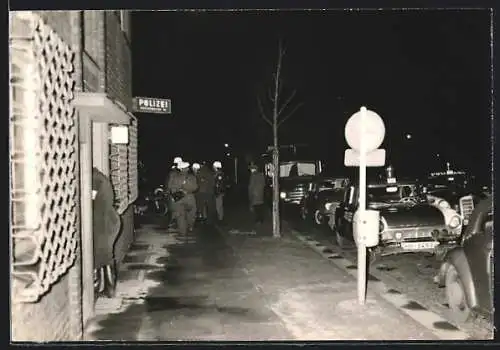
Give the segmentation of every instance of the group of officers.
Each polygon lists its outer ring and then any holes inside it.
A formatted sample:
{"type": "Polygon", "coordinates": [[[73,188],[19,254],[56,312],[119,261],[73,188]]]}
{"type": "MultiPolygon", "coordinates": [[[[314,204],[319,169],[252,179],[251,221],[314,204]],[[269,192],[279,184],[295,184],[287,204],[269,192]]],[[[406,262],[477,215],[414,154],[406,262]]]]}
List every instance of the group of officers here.
{"type": "Polygon", "coordinates": [[[222,223],[224,216],[223,205],[223,201],[225,189],[224,176],[222,169],[222,165],[220,161],[214,161],[211,167],[205,163],[202,164],[196,163],[191,164],[180,157],[175,157],[172,168],[167,176],[165,183],[165,187],[171,198],[170,205],[171,219],[177,223],[177,227],[180,233],[185,235],[193,230],[197,217],[208,224],[212,224],[217,220],[222,223]]]}

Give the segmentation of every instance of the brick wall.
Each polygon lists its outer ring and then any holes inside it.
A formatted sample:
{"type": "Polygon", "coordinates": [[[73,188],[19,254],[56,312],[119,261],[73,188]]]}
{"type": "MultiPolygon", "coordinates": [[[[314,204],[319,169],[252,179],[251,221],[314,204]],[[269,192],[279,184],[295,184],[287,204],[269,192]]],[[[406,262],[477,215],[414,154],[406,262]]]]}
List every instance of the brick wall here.
{"type": "Polygon", "coordinates": [[[131,49],[125,33],[121,30],[119,11],[106,11],[106,19],[105,23],[106,29],[106,35],[105,42],[106,46],[105,55],[106,63],[105,71],[106,91],[110,98],[117,100],[127,107],[127,109],[131,109],[132,105],[132,100],[131,61],[131,49]]]}
{"type": "MultiPolygon", "coordinates": [[[[81,309],[81,282],[80,273],[81,267],[79,257],[70,269],[37,303],[11,304],[11,335],[13,341],[40,341],[79,340],[82,336],[81,309]]],[[[37,11],[46,24],[56,31],[61,38],[75,50],[79,51],[79,36],[78,17],[76,12],[66,11],[37,11]]],[[[78,82],[80,78],[80,63],[75,56],[75,77],[78,82]]]]}
{"type": "MultiPolygon", "coordinates": [[[[126,34],[122,29],[120,11],[105,11],[105,47],[104,54],[105,66],[104,87],[106,92],[110,98],[116,100],[125,106],[130,111],[132,107],[131,51],[129,39],[126,34]]],[[[117,262],[121,262],[134,238],[133,219],[133,206],[131,205],[122,213],[122,228],[114,247],[114,251],[117,262]]],[[[125,15],[129,17],[129,12],[125,10],[125,15]]]]}

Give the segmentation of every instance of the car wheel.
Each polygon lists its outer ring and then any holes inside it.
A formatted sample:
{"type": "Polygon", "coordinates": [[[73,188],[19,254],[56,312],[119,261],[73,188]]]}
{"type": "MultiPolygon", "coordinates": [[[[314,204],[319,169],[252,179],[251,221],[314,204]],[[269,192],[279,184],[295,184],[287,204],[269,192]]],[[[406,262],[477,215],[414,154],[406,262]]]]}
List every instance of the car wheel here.
{"type": "Polygon", "coordinates": [[[471,310],[467,302],[466,293],[463,282],[461,280],[457,270],[454,265],[450,265],[446,274],[445,281],[445,287],[447,300],[452,314],[451,315],[454,321],[464,323],[470,318],[471,314],[471,310]]]}
{"type": "Polygon", "coordinates": [[[324,220],[323,217],[323,216],[319,210],[316,210],[314,213],[314,222],[318,225],[322,225],[324,220]]]}

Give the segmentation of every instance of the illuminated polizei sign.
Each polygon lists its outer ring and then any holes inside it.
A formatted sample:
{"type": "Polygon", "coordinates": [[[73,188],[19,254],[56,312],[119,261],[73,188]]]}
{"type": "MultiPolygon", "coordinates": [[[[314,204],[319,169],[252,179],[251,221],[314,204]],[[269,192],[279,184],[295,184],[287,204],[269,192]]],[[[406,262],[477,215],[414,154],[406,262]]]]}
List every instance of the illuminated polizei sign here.
{"type": "Polygon", "coordinates": [[[168,114],[171,114],[171,99],[165,99],[149,97],[133,97],[133,106],[134,112],[143,113],[168,114]]]}

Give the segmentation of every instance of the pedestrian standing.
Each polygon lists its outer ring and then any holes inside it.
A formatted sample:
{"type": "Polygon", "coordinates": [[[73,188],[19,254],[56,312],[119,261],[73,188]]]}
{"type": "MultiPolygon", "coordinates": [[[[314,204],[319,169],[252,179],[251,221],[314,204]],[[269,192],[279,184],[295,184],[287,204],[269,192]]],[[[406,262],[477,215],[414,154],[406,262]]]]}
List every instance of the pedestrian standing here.
{"type": "Polygon", "coordinates": [[[171,174],[167,188],[173,199],[173,216],[177,222],[177,225],[180,233],[184,235],[193,230],[195,221],[196,207],[194,193],[198,187],[195,176],[188,172],[190,163],[186,162],[182,162],[178,164],[179,172],[171,174]]]}
{"type": "Polygon", "coordinates": [[[179,173],[178,164],[182,163],[183,161],[181,157],[177,156],[178,157],[175,157],[169,171],[168,172],[165,180],[164,187],[166,189],[166,197],[168,210],[167,211],[167,217],[168,227],[169,227],[173,226],[175,219],[174,221],[173,212],[173,200],[168,190],[169,179],[174,175],[172,174],[177,174],[179,173]]]}
{"type": "Polygon", "coordinates": [[[93,224],[94,246],[94,286],[98,293],[105,293],[109,298],[113,296],[116,285],[116,270],[113,246],[121,228],[121,218],[114,206],[114,193],[110,179],[100,171],[94,167],[92,173],[93,224]]]}
{"type": "Polygon", "coordinates": [[[202,165],[198,173],[198,186],[199,184],[198,193],[201,207],[199,209],[206,223],[211,224],[215,217],[215,199],[214,195],[215,179],[214,174],[212,170],[207,164],[202,165]]]}
{"type": "MultiPolygon", "coordinates": [[[[197,207],[196,216],[197,219],[202,219],[202,215],[200,211],[202,207],[201,198],[200,200],[199,190],[198,190],[193,194],[195,195],[196,207],[197,207]]],[[[193,163],[192,167],[192,171],[193,175],[197,178],[197,183],[201,182],[199,180],[199,171],[201,167],[202,166],[198,163],[193,163]]]]}
{"type": "Polygon", "coordinates": [[[263,174],[260,170],[257,165],[253,164],[249,167],[251,172],[248,188],[248,190],[250,209],[254,214],[255,222],[257,224],[262,224],[264,220],[264,201],[265,179],[263,174]]]}
{"type": "Polygon", "coordinates": [[[222,165],[220,161],[216,161],[213,163],[213,167],[215,179],[215,187],[214,191],[215,201],[215,205],[217,216],[218,222],[222,222],[224,218],[224,209],[223,202],[225,191],[224,174],[222,170],[222,165]]]}

